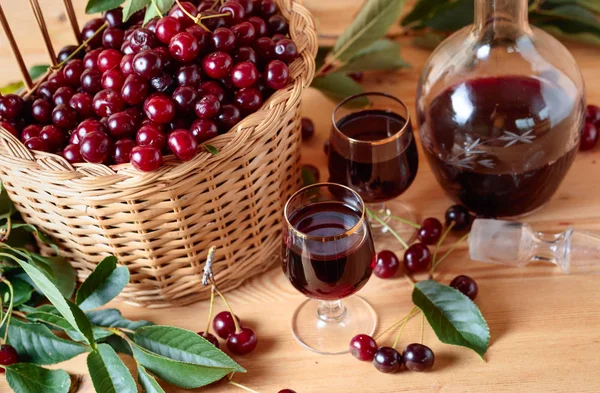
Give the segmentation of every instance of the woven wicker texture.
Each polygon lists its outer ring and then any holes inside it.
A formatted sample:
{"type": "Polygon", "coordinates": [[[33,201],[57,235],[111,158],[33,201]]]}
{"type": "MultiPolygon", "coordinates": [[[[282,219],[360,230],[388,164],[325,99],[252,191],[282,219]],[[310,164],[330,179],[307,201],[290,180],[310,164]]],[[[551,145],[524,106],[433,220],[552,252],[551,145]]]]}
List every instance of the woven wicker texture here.
{"type": "MultiPolygon", "coordinates": [[[[111,167],[93,164],[71,164],[58,155],[29,151],[17,138],[0,128],[0,178],[25,221],[36,226],[54,238],[64,255],[74,264],[80,279],[84,279],[106,255],[114,254],[131,271],[131,282],[120,298],[131,304],[152,308],[179,306],[206,298],[210,289],[201,285],[202,271],[209,246],[217,246],[217,252],[213,271],[221,289],[228,290],[240,285],[244,280],[268,269],[279,257],[282,210],[285,200],[300,186],[299,145],[301,140],[299,107],[303,89],[309,86],[315,71],[314,58],[318,47],[314,19],[297,0],[277,0],[282,12],[289,21],[291,38],[297,43],[300,56],[290,67],[292,82],[288,87],[275,93],[258,112],[246,118],[229,132],[209,141],[220,150],[216,156],[203,152],[190,161],[183,163],[166,156],[164,166],[153,173],[140,173],[128,164],[111,167]]],[[[41,244],[43,253],[53,253],[50,248],[41,244]]]]}

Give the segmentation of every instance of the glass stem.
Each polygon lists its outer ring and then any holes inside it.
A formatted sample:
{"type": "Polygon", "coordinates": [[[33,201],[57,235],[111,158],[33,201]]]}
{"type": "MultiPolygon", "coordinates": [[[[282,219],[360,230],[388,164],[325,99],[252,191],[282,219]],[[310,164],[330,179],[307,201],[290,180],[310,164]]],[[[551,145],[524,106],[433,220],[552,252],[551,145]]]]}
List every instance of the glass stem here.
{"type": "Polygon", "coordinates": [[[528,0],[475,0],[475,26],[477,30],[481,30],[489,24],[494,28],[498,23],[502,23],[508,21],[515,23],[524,28],[528,27],[528,0]]]}
{"type": "Polygon", "coordinates": [[[318,315],[321,320],[325,322],[338,322],[345,317],[346,311],[346,307],[343,305],[341,300],[336,300],[334,301],[322,301],[320,306],[318,309],[318,315]]]}

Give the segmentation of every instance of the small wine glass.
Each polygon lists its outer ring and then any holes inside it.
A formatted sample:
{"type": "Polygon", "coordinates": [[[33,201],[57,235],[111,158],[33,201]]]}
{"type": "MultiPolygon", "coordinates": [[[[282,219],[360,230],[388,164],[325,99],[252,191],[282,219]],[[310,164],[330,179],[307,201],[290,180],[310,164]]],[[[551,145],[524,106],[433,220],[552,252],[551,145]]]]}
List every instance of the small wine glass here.
{"type": "Polygon", "coordinates": [[[286,203],[284,211],[284,220],[282,258],[284,272],[294,287],[309,298],[300,305],[293,315],[292,328],[294,336],[304,347],[321,354],[342,354],[348,352],[350,339],[360,333],[371,334],[375,331],[377,320],[376,313],[367,301],[360,297],[353,295],[365,285],[371,276],[375,259],[375,249],[367,221],[364,203],[359,195],[351,189],[342,185],[329,183],[321,183],[308,186],[295,193],[286,203]]]}
{"type": "Polygon", "coordinates": [[[413,182],[417,174],[419,158],[408,109],[402,101],[388,94],[376,92],[369,92],[351,96],[342,101],[335,109],[332,116],[332,127],[328,160],[330,177],[328,181],[345,185],[356,191],[367,204],[370,223],[376,241],[387,240],[393,231],[407,241],[412,240],[416,234],[417,220],[414,209],[396,198],[405,192],[413,182]]]}

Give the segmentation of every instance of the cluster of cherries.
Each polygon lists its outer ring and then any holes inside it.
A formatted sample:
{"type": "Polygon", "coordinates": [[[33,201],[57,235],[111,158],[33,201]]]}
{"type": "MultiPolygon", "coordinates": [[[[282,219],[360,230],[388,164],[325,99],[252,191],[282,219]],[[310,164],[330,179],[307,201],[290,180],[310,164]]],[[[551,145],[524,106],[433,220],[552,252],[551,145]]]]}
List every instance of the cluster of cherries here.
{"type": "Polygon", "coordinates": [[[246,116],[257,111],[272,93],[287,86],[290,80],[289,64],[298,57],[297,46],[288,36],[288,24],[273,0],[229,0],[223,3],[219,0],[177,2],[165,17],[157,18],[142,26],[143,10],[124,22],[122,8],[109,11],[101,18],[90,20],[82,29],[82,38],[88,42],[83,51],[73,45],[63,48],[57,57],[65,64],[40,85],[32,95],[25,98],[12,94],[0,98],[0,125],[19,138],[29,149],[61,154],[71,163],[85,162],[111,164],[132,163],[138,170],[151,171],[161,167],[164,154],[173,154],[183,162],[195,157],[202,143],[230,129],[246,116]]]}
{"type": "Polygon", "coordinates": [[[588,105],[586,109],[586,116],[584,128],[581,137],[579,149],[582,151],[589,150],[593,149],[597,144],[599,139],[600,121],[600,107],[593,105],[588,105]]]}
{"type": "MultiPolygon", "coordinates": [[[[256,348],[257,342],[257,338],[253,330],[249,328],[243,327],[239,318],[228,311],[223,311],[216,315],[213,320],[213,328],[216,334],[222,339],[226,340],[226,345],[230,352],[239,355],[244,355],[250,353],[256,348]]],[[[218,339],[212,334],[208,332],[197,333],[218,348],[220,347],[218,339]]]]}

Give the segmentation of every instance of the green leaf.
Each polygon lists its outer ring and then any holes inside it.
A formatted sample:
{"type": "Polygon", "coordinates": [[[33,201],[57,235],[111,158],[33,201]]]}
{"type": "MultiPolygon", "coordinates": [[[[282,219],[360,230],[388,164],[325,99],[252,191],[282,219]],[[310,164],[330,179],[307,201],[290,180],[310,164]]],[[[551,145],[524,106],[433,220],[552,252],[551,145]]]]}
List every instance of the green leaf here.
{"type": "MultiPolygon", "coordinates": [[[[41,322],[47,324],[54,330],[63,330],[73,341],[81,341],[85,342],[85,338],[78,332],[74,330],[66,319],[59,315],[45,312],[34,312],[27,315],[28,319],[34,322],[41,322]]],[[[95,341],[101,340],[113,334],[113,333],[105,329],[93,325],[92,329],[95,341]]]]}
{"type": "MultiPolygon", "coordinates": [[[[336,102],[338,102],[348,97],[348,96],[358,94],[364,92],[362,86],[345,74],[338,73],[335,73],[315,78],[312,83],[311,86],[319,90],[329,98],[336,102]]],[[[353,100],[357,107],[365,106],[369,104],[368,100],[365,96],[364,100],[353,100]]]]}
{"type": "Polygon", "coordinates": [[[428,31],[421,35],[414,37],[412,41],[413,45],[426,49],[433,50],[443,42],[446,37],[442,34],[436,33],[432,31],[428,31]]]}
{"type": "Polygon", "coordinates": [[[38,254],[31,253],[32,258],[36,261],[46,265],[50,268],[56,286],[65,298],[69,298],[72,296],[75,289],[77,278],[76,273],[71,264],[63,256],[44,257],[38,254]]]}
{"type": "Polygon", "coordinates": [[[6,379],[11,389],[16,393],[68,393],[71,383],[70,375],[65,370],[49,370],[32,364],[22,363],[18,363],[9,366],[5,366],[6,372],[6,379]]]}
{"type": "Polygon", "coordinates": [[[153,353],[135,344],[133,348],[134,357],[136,361],[150,371],[155,376],[173,385],[186,389],[190,389],[202,387],[218,381],[233,371],[231,368],[210,368],[197,365],[179,362],[153,353]]]}
{"type": "MultiPolygon", "coordinates": [[[[12,94],[16,93],[25,87],[23,81],[17,81],[19,82],[14,82],[4,86],[0,88],[0,93],[4,95],[7,94],[12,94]]],[[[47,71],[50,65],[34,65],[29,69],[29,73],[32,79],[35,80],[47,71]]]]}
{"type": "Polygon", "coordinates": [[[149,5],[151,0],[126,0],[125,4],[123,8],[123,21],[127,21],[132,15],[141,10],[148,5],[149,5]]]}
{"type": "Polygon", "coordinates": [[[332,48],[331,46],[319,46],[315,61],[317,70],[320,69],[324,62],[327,55],[331,52],[332,48]]]}
{"type": "Polygon", "coordinates": [[[454,31],[473,23],[474,17],[474,0],[455,0],[453,1],[444,2],[444,3],[431,18],[426,21],[425,26],[440,31],[454,31]]]}
{"type": "Polygon", "coordinates": [[[19,264],[35,284],[68,322],[70,323],[73,328],[84,336],[89,344],[94,348],[95,344],[93,337],[92,327],[90,322],[82,310],[73,303],[65,299],[56,286],[37,268],[32,265],[19,260],[19,264]]]}
{"type": "Polygon", "coordinates": [[[572,32],[572,26],[566,26],[562,27],[554,26],[541,26],[544,30],[558,38],[565,39],[569,39],[579,41],[584,43],[593,45],[600,46],[600,36],[591,33],[585,32],[572,32]]]}
{"type": "Polygon", "coordinates": [[[93,325],[107,327],[121,328],[135,331],[136,330],[142,327],[154,325],[153,322],[143,320],[133,321],[124,318],[119,310],[115,309],[104,309],[100,310],[96,310],[85,313],[93,325]]]}
{"type": "MultiPolygon", "coordinates": [[[[0,181],[0,219],[5,219],[13,214],[16,210],[12,201],[8,195],[7,191],[0,181]]],[[[7,93],[2,92],[3,95],[7,93]]],[[[2,226],[5,228],[7,225],[2,226]]]]}
{"type": "Polygon", "coordinates": [[[155,0],[151,1],[147,8],[143,24],[146,24],[153,19],[161,17],[167,14],[168,12],[174,4],[176,0],[155,0]]]}
{"type": "Polygon", "coordinates": [[[218,148],[212,145],[206,144],[204,145],[203,145],[207,152],[208,152],[213,155],[217,155],[218,153],[218,148]]]}
{"type": "Polygon", "coordinates": [[[93,14],[103,12],[117,8],[126,1],[124,0],[89,0],[86,6],[86,11],[85,9],[86,14],[93,14]]]}
{"type": "Polygon", "coordinates": [[[390,40],[385,39],[377,41],[368,47],[360,51],[345,64],[339,68],[336,72],[346,72],[344,73],[377,70],[389,70],[409,67],[409,64],[404,61],[400,55],[401,51],[400,44],[390,40]]]}
{"type": "Polygon", "coordinates": [[[533,23],[547,31],[561,38],[566,38],[573,39],[597,45],[600,45],[600,23],[596,15],[587,9],[576,5],[571,4],[557,7],[550,10],[536,10],[530,14],[530,18],[533,23]]]}
{"type": "Polygon", "coordinates": [[[600,2],[597,0],[546,0],[544,6],[548,5],[557,4],[561,5],[562,4],[574,4],[579,5],[588,9],[593,12],[600,13],[600,2]]]}
{"type": "MultiPolygon", "coordinates": [[[[13,304],[14,307],[17,307],[29,301],[34,290],[28,283],[20,279],[12,276],[9,280],[13,288],[14,295],[13,304]]],[[[0,297],[1,295],[3,300],[8,293],[9,295],[9,289],[7,285],[1,282],[0,287],[0,297]]]]}
{"type": "Polygon", "coordinates": [[[133,358],[133,353],[130,346],[125,339],[116,335],[111,335],[102,342],[111,346],[116,352],[127,355],[133,358]]]}
{"type": "Polygon", "coordinates": [[[47,326],[35,323],[24,323],[13,318],[9,327],[8,336],[8,343],[14,347],[19,355],[19,361],[24,362],[45,365],[60,363],[70,359],[86,351],[87,347],[81,344],[70,341],[60,338],[53,334],[47,326]]]}
{"type": "Polygon", "coordinates": [[[154,353],[178,361],[213,368],[218,368],[229,369],[236,372],[245,372],[245,370],[223,352],[206,340],[197,334],[187,330],[175,327],[155,325],[138,329],[133,336],[133,341],[141,347],[154,353]]]}
{"type": "Polygon", "coordinates": [[[307,186],[309,185],[316,184],[317,180],[313,172],[310,170],[304,167],[301,168],[301,173],[303,181],[303,186],[307,186]]]}
{"type": "Polygon", "coordinates": [[[402,20],[401,24],[404,26],[413,25],[413,27],[418,28],[424,27],[424,21],[431,18],[437,12],[439,8],[443,7],[447,2],[443,1],[435,0],[418,0],[412,9],[402,20]]]}
{"type": "Polygon", "coordinates": [[[391,25],[395,23],[399,16],[406,0],[372,0],[365,3],[355,18],[353,22],[341,35],[337,41],[332,52],[331,56],[336,59],[345,62],[351,58],[361,50],[371,45],[384,36],[391,25]]]}
{"type": "Polygon", "coordinates": [[[138,380],[140,385],[143,389],[145,393],[165,393],[161,386],[158,383],[154,377],[148,373],[144,367],[138,364],[138,380]]]}
{"type": "Polygon", "coordinates": [[[489,328],[478,307],[466,296],[454,288],[444,285],[432,280],[417,282],[413,290],[412,299],[414,304],[422,310],[432,328],[441,342],[470,348],[483,357],[488,347],[490,338],[489,328]]]}
{"type": "Polygon", "coordinates": [[[108,344],[99,344],[97,349],[89,354],[87,360],[88,369],[96,392],[105,393],[137,393],[137,386],[130,372],[114,350],[108,344]]]}
{"type": "Polygon", "coordinates": [[[117,296],[129,282],[130,275],[127,267],[123,266],[117,267],[117,259],[113,256],[109,256],[102,260],[95,269],[81,285],[76,294],[76,302],[82,309],[87,310],[97,308],[109,302],[117,296]]]}

